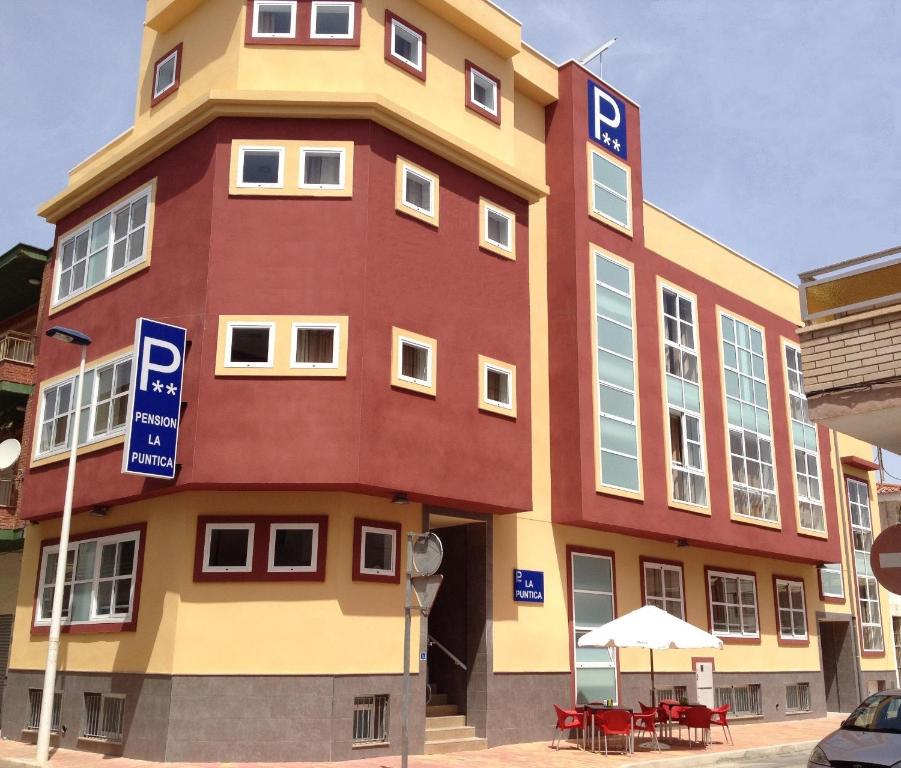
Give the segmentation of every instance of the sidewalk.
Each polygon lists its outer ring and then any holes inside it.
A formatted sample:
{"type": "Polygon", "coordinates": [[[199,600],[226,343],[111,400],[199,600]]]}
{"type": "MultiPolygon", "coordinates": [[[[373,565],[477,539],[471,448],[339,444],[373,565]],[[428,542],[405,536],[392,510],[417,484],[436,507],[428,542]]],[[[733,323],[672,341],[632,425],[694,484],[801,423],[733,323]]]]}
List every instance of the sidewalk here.
{"type": "MultiPolygon", "coordinates": [[[[587,753],[565,743],[558,752],[548,747],[553,723],[548,724],[549,741],[498,747],[483,751],[431,756],[412,756],[409,762],[410,768],[506,768],[510,766],[560,768],[614,768],[630,765],[639,765],[644,768],[711,765],[729,753],[739,758],[749,749],[760,755],[796,752],[805,757],[816,742],[838,727],[842,717],[836,715],[823,718],[792,720],[781,723],[739,723],[731,726],[735,746],[724,743],[721,729],[712,730],[712,743],[707,750],[679,747],[661,752],[640,752],[630,757],[587,753]]],[[[176,768],[214,768],[218,765],[226,765],[230,768],[333,768],[400,768],[400,757],[371,758],[339,763],[228,763],[218,764],[170,763],[154,763],[123,758],[113,758],[75,750],[57,750],[49,763],[55,768],[176,768]]],[[[0,743],[0,765],[34,765],[34,746],[3,739],[0,743]]]]}

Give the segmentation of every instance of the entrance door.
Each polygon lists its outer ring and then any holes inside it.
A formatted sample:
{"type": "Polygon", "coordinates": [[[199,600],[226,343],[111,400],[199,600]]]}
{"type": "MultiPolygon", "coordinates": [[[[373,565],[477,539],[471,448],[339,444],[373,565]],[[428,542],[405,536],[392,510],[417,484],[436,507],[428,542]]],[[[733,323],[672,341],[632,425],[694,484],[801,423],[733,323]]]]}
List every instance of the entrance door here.
{"type": "Polygon", "coordinates": [[[849,712],[858,704],[859,696],[850,621],[820,621],[819,626],[822,666],[826,696],[827,710],[831,712],[849,712]]]}
{"type": "Polygon", "coordinates": [[[696,678],[696,691],[697,703],[711,708],[714,707],[713,670],[713,663],[709,661],[696,661],[694,665],[696,678]]]}

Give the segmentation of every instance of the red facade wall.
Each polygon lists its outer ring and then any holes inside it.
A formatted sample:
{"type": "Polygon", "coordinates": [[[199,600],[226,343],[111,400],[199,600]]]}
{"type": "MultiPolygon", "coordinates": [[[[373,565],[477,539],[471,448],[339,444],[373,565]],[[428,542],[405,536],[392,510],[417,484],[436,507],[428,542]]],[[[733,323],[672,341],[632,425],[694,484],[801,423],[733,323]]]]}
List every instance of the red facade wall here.
{"type": "Polygon", "coordinates": [[[588,139],[587,71],[572,64],[561,71],[560,101],[548,110],[548,174],[552,192],[549,204],[550,234],[549,261],[551,344],[551,413],[554,520],[666,540],[687,539],[690,544],[818,562],[838,561],[837,517],[828,436],[819,437],[829,541],[797,534],[792,462],[780,335],[796,339],[794,324],[761,308],[750,298],[739,296],[644,247],[639,109],[627,102],[629,161],[632,171],[633,238],[588,217],[588,182],[585,146],[588,139]],[[643,503],[595,491],[594,425],[591,323],[590,242],[634,264],[637,354],[642,442],[643,503]],[[744,317],[764,329],[770,392],[775,466],[782,531],[730,520],[728,459],[721,380],[722,355],[719,348],[716,305],[744,317]],[[668,507],[669,462],[665,452],[660,348],[658,275],[696,294],[707,451],[708,487],[712,513],[709,517],[668,507]]]}

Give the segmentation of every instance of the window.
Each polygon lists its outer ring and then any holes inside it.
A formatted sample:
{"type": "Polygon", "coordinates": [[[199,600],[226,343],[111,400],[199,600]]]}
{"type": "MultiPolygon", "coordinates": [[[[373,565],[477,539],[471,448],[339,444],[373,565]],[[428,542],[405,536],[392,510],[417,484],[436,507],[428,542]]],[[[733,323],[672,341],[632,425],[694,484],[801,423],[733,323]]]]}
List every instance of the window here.
{"type": "Polygon", "coordinates": [[[841,563],[824,564],[820,569],[819,574],[821,591],[823,598],[828,598],[844,600],[843,571],[841,563]]]}
{"type": "Polygon", "coordinates": [[[790,684],[786,686],[786,712],[790,713],[809,712],[811,708],[810,697],[809,683],[805,682],[790,684]]]}
{"type": "Polygon", "coordinates": [[[663,345],[668,416],[672,500],[702,507],[707,507],[707,483],[705,469],[701,407],[702,399],[694,300],[664,285],[662,289],[663,345]]]}
{"type": "Polygon", "coordinates": [[[270,534],[268,560],[268,571],[273,572],[316,572],[319,528],[318,523],[273,523],[270,527],[270,534]]]}
{"type": "Polygon", "coordinates": [[[469,61],[465,61],[465,68],[467,93],[466,94],[466,106],[473,111],[497,124],[500,124],[500,81],[474,65],[469,61]]]}
{"type": "Polygon", "coordinates": [[[352,726],[352,742],[353,746],[387,743],[389,738],[389,727],[390,697],[386,694],[370,696],[359,696],[354,698],[354,704],[352,726]]]}
{"type": "Polygon", "coordinates": [[[386,53],[385,58],[390,62],[419,78],[425,81],[426,39],[425,33],[386,10],[386,53]]]}
{"type": "Polygon", "coordinates": [[[314,1],[312,5],[310,34],[312,39],[352,39],[354,32],[354,2],[322,2],[314,1]]]}
{"type": "Polygon", "coordinates": [[[239,162],[237,186],[245,188],[282,188],[284,184],[284,147],[248,147],[242,146],[239,150],[239,162]]]}
{"type": "Polygon", "coordinates": [[[594,216],[607,223],[612,223],[619,228],[631,232],[631,177],[629,167],[599,151],[589,147],[590,177],[592,181],[590,188],[590,210],[594,216]]]}
{"type": "Polygon", "coordinates": [[[743,686],[715,687],[715,706],[720,707],[726,705],[730,706],[730,717],[739,718],[760,716],[762,713],[760,684],[750,684],[743,686]]]}
{"type": "Polygon", "coordinates": [[[803,582],[791,580],[776,579],[775,584],[780,638],[784,640],[802,640],[806,641],[808,637],[803,582]]]}
{"type": "Polygon", "coordinates": [[[339,324],[304,324],[294,323],[292,327],[293,336],[292,341],[292,367],[301,368],[328,368],[337,369],[339,364],[340,328],[339,324]]]}
{"type": "Polygon", "coordinates": [[[274,323],[270,323],[255,325],[244,325],[237,323],[228,323],[225,367],[272,367],[274,359],[274,323]]]}
{"type": "Polygon", "coordinates": [[[484,411],[488,411],[514,418],[516,417],[516,367],[488,357],[480,356],[478,357],[480,375],[479,390],[479,408],[484,411]]]}
{"type": "Polygon", "coordinates": [[[230,572],[234,573],[251,572],[253,565],[254,533],[255,525],[251,523],[208,523],[205,528],[203,571],[208,572],[230,572]]]}
{"type": "Polygon", "coordinates": [[[253,7],[253,19],[252,36],[259,38],[295,38],[296,30],[297,0],[255,0],[253,7]]]}
{"type": "Polygon", "coordinates": [[[166,54],[156,63],[154,70],[153,91],[150,106],[154,106],[166,96],[175,91],[179,86],[181,63],[182,45],[181,43],[166,54]]]}
{"type": "Polygon", "coordinates": [[[438,177],[398,156],[397,163],[397,171],[396,210],[424,221],[434,226],[438,226],[438,177]]]}
{"type": "Polygon", "coordinates": [[[901,669],[901,617],[893,616],[892,618],[896,665],[900,671],[901,669]]]}
{"type": "MultiPolygon", "coordinates": [[[[30,688],[28,692],[28,709],[24,729],[27,730],[38,730],[40,725],[40,718],[43,694],[43,690],[39,688],[30,688]]],[[[62,698],[62,691],[54,691],[52,715],[51,720],[51,732],[55,733],[59,733],[60,729],[60,717],[62,698]]]]}
{"type": "Polygon", "coordinates": [[[801,528],[822,533],[826,532],[825,514],[820,481],[819,458],[816,427],[809,418],[806,395],[804,391],[800,349],[785,343],[784,348],[789,395],[791,427],[794,451],[793,455],[799,507],[799,522],[801,528]]]}
{"type": "MultiPolygon", "coordinates": [[[[83,385],[78,442],[78,446],[84,446],[124,434],[131,379],[132,355],[86,369],[83,385]]],[[[74,416],[77,375],[43,388],[36,458],[46,457],[69,449],[71,445],[71,424],[74,416]]]]}
{"type": "Polygon", "coordinates": [[[480,247],[506,258],[515,259],[515,214],[481,197],[480,202],[480,247]]]}
{"type": "Polygon", "coordinates": [[[778,523],[779,517],[776,492],[764,346],[762,331],[721,312],[723,362],[725,371],[726,405],[730,448],[733,509],[736,516],[778,523]]]}
{"type": "Polygon", "coordinates": [[[615,655],[610,648],[583,648],[578,646],[578,640],[586,633],[612,620],[615,616],[613,585],[613,560],[608,556],[570,551],[570,578],[573,615],[573,643],[576,704],[617,699],[615,655]]]}
{"type": "Polygon", "coordinates": [[[596,360],[598,383],[600,464],[599,469],[600,485],[637,494],[641,490],[637,404],[637,385],[635,371],[635,349],[631,267],[603,253],[595,252],[592,257],[594,261],[596,328],[596,360]]]}
{"type": "Polygon", "coordinates": [[[152,187],[146,187],[130,198],[120,203],[61,238],[57,247],[58,261],[56,273],[55,306],[104,282],[145,260],[148,235],[148,210],[151,205],[152,187]]]}
{"type": "Polygon", "coordinates": [[[344,149],[316,148],[301,148],[300,159],[300,187],[308,189],[326,189],[335,190],[344,188],[345,164],[345,153],[344,149]]]}
{"type": "MultiPolygon", "coordinates": [[[[102,623],[127,623],[131,621],[135,594],[135,581],[138,570],[140,531],[135,530],[118,534],[74,541],[69,546],[66,561],[62,615],[64,625],[84,625],[102,623]]],[[[48,626],[51,616],[59,545],[43,547],[35,626],[48,626]]]]}
{"type": "Polygon", "coordinates": [[[871,568],[870,557],[873,541],[869,495],[869,484],[849,477],[847,483],[850,512],[855,571],[857,580],[862,647],[863,652],[882,652],[884,647],[878,587],[871,568]]]}
{"type": "Polygon", "coordinates": [[[667,612],[676,617],[684,620],[684,607],[682,585],[682,567],[677,565],[644,562],[643,566],[644,576],[645,604],[653,605],[667,612]]]}
{"type": "Polygon", "coordinates": [[[712,632],[718,636],[729,637],[759,637],[755,577],[730,573],[709,571],[708,576],[708,584],[712,632]]]}
{"type": "Polygon", "coordinates": [[[437,340],[397,328],[392,328],[392,360],[391,385],[431,395],[436,395],[437,348],[437,340]]]}
{"type": "Polygon", "coordinates": [[[400,555],[401,525],[397,523],[356,518],[354,522],[354,559],[353,580],[395,583],[400,583],[400,555]]]}
{"type": "Polygon", "coordinates": [[[84,714],[80,737],[118,743],[123,740],[123,727],[125,703],[125,696],[121,694],[107,694],[84,692],[84,714]]]}

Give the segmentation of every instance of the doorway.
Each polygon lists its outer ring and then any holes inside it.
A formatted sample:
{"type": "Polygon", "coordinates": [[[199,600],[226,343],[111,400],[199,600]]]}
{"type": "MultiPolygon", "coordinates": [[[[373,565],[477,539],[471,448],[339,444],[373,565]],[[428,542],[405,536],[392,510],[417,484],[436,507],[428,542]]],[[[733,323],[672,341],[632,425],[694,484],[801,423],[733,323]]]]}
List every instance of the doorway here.
{"type": "Polygon", "coordinates": [[[710,708],[714,708],[713,666],[713,662],[708,660],[702,661],[696,660],[694,664],[696,679],[696,702],[710,708]]]}
{"type": "Polygon", "coordinates": [[[850,712],[859,703],[859,694],[851,622],[847,620],[820,620],[819,625],[819,634],[827,710],[831,712],[850,712]]]}

